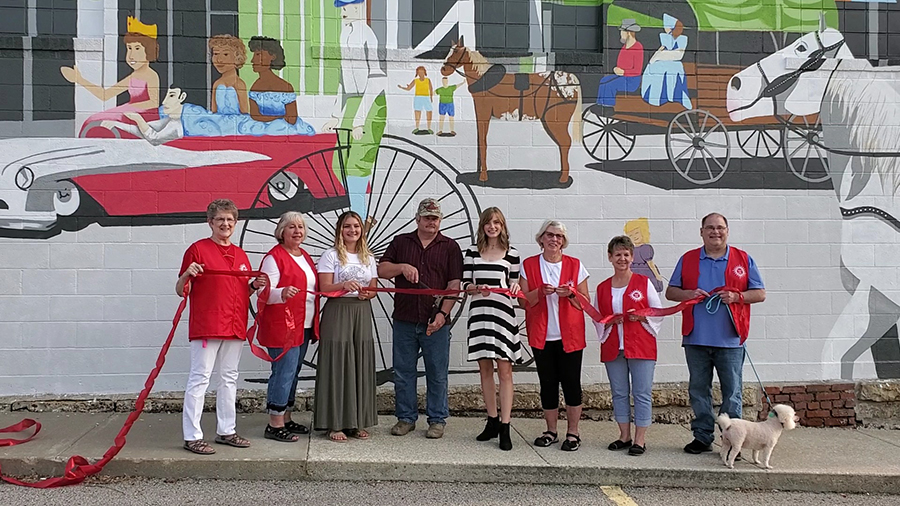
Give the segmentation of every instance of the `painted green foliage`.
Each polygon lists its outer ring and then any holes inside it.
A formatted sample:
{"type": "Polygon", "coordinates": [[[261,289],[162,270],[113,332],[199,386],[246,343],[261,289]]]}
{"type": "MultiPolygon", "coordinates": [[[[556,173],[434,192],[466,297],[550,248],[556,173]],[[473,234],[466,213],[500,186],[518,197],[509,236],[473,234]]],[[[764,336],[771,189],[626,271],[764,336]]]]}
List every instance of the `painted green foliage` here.
{"type": "MultiPolygon", "coordinates": [[[[838,27],[838,17],[835,0],[687,0],[695,14],[701,31],[779,31],[803,33],[816,30],[818,26],[820,13],[825,12],[827,24],[833,27],[838,27]]],[[[624,18],[633,18],[643,26],[653,28],[662,28],[661,17],[652,17],[615,5],[614,0],[610,0],[611,5],[607,14],[607,25],[618,26],[624,18]]],[[[659,8],[664,9],[665,3],[660,1],[659,8]]]]}
{"type": "MultiPolygon", "coordinates": [[[[262,35],[278,39],[284,48],[287,65],[283,71],[282,77],[289,82],[302,94],[335,94],[337,90],[341,65],[339,44],[340,30],[340,9],[334,7],[331,0],[243,0],[239,0],[239,28],[242,39],[247,40],[253,35],[262,35]]],[[[252,81],[255,77],[248,65],[241,69],[243,79],[252,81]]]]}

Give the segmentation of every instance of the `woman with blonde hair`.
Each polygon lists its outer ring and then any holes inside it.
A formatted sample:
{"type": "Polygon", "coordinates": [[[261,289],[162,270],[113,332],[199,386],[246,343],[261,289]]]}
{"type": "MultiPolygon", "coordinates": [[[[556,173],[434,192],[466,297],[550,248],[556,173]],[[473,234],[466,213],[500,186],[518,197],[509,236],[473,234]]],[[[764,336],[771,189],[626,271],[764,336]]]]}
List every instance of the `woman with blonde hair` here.
{"type": "Polygon", "coordinates": [[[373,254],[367,246],[363,221],[356,212],[347,211],[338,218],[333,247],[323,253],[318,262],[320,289],[325,292],[347,291],[343,296],[328,299],[323,309],[316,375],[314,426],[318,430],[327,430],[329,439],[336,442],[346,441],[348,437],[367,440],[370,436],[365,428],[377,425],[375,362],[375,348],[373,334],[373,316],[370,301],[377,293],[360,289],[367,287],[374,288],[377,283],[377,265],[373,254]]]}
{"type": "Polygon", "coordinates": [[[260,270],[268,276],[271,287],[266,307],[259,322],[258,340],[261,345],[267,347],[270,357],[280,359],[272,363],[267,392],[267,410],[271,419],[263,434],[265,438],[281,442],[295,442],[299,440],[298,434],[308,434],[308,428],[292,420],[291,415],[294,405],[299,373],[310,341],[317,339],[319,332],[319,298],[313,293],[317,291],[317,274],[315,264],[310,256],[301,246],[307,235],[307,229],[302,213],[289,211],[282,215],[276,227],[274,235],[278,243],[264,256],[260,270]],[[291,314],[295,327],[294,331],[287,327],[287,311],[291,314]]]}
{"type": "Polygon", "coordinates": [[[499,436],[499,445],[502,450],[511,450],[510,421],[513,397],[512,363],[521,363],[521,345],[518,335],[518,327],[512,298],[506,295],[489,292],[491,288],[509,289],[513,295],[520,291],[518,283],[520,259],[519,254],[509,243],[509,236],[504,215],[498,207],[490,207],[482,212],[479,220],[476,244],[465,250],[462,286],[471,297],[468,324],[468,361],[478,361],[481,380],[481,385],[488,417],[485,429],[475,439],[479,441],[486,441],[499,436]],[[496,388],[494,381],[494,366],[496,362],[500,386],[500,411],[498,415],[496,388]]]}
{"type": "Polygon", "coordinates": [[[581,443],[578,427],[582,409],[581,371],[583,351],[586,346],[584,317],[581,304],[576,298],[575,291],[589,299],[587,284],[589,274],[579,259],[562,254],[569,243],[566,226],[559,221],[549,220],[544,222],[535,238],[543,253],[523,260],[520,285],[527,299],[526,312],[526,327],[530,346],[533,351],[540,383],[541,399],[547,430],[534,441],[535,446],[546,447],[558,441],[557,429],[560,385],[563,391],[566,407],[567,434],[560,448],[565,451],[577,451],[581,443]]]}
{"type": "Polygon", "coordinates": [[[208,41],[208,45],[211,55],[211,62],[221,76],[213,84],[210,112],[229,115],[249,114],[249,100],[247,87],[245,82],[238,74],[238,70],[242,68],[248,58],[246,48],[242,40],[230,34],[221,34],[211,37],[208,41]]]}

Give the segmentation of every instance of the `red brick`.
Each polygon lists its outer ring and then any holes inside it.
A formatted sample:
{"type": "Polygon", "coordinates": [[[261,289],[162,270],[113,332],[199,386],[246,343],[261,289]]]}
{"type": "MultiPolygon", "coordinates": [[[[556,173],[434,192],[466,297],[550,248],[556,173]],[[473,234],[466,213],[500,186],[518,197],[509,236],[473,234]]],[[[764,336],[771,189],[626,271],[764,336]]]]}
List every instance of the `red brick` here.
{"type": "Polygon", "coordinates": [[[807,403],[805,402],[796,402],[798,403],[793,403],[793,407],[795,410],[796,414],[798,414],[807,408],[807,403]]]}
{"type": "Polygon", "coordinates": [[[774,402],[788,402],[791,400],[791,396],[789,395],[784,394],[774,395],[774,402]]]}
{"type": "Polygon", "coordinates": [[[772,395],[778,394],[782,392],[782,391],[781,387],[777,386],[766,386],[764,389],[767,394],[772,395]]]}
{"type": "Polygon", "coordinates": [[[812,410],[818,410],[820,407],[820,403],[818,402],[811,402],[807,403],[807,409],[812,410]]]}
{"type": "Polygon", "coordinates": [[[833,427],[834,426],[845,426],[849,425],[849,420],[846,418],[825,418],[824,422],[825,426],[833,427]]]}
{"type": "Polygon", "coordinates": [[[782,393],[789,393],[787,394],[796,393],[805,393],[807,392],[807,388],[803,386],[786,386],[781,389],[782,393]]]}
{"type": "Polygon", "coordinates": [[[851,409],[831,409],[831,413],[833,417],[842,417],[855,418],[855,411],[851,409]]]}
{"type": "Polygon", "coordinates": [[[854,399],[850,399],[843,401],[844,403],[844,407],[847,408],[854,408],[856,405],[856,400],[854,399]]]}
{"type": "Polygon", "coordinates": [[[827,392],[831,391],[830,385],[818,384],[810,385],[806,386],[806,392],[827,392]]]}
{"type": "Polygon", "coordinates": [[[843,399],[856,399],[855,392],[845,392],[840,394],[840,398],[843,399]]]}
{"type": "Polygon", "coordinates": [[[798,393],[796,394],[791,394],[790,396],[791,400],[795,402],[806,401],[810,401],[814,399],[814,397],[812,394],[802,393],[798,393]]]}
{"type": "Polygon", "coordinates": [[[829,410],[809,410],[806,415],[810,418],[825,418],[830,416],[831,414],[829,410]]]}
{"type": "Polygon", "coordinates": [[[855,385],[851,383],[842,383],[840,384],[835,384],[831,385],[831,391],[855,391],[855,385]]]}
{"type": "Polygon", "coordinates": [[[823,392],[816,394],[816,400],[820,401],[841,399],[840,393],[832,392],[823,392]]]}
{"type": "Polygon", "coordinates": [[[809,427],[821,427],[825,425],[824,423],[824,419],[820,418],[813,418],[805,420],[805,425],[809,427]]]}
{"type": "Polygon", "coordinates": [[[845,404],[846,401],[842,400],[833,400],[835,401],[830,401],[831,403],[832,408],[842,408],[846,405],[845,404]]]}
{"type": "Polygon", "coordinates": [[[821,401],[820,404],[820,409],[825,410],[831,409],[832,407],[832,401],[821,401]]]}
{"type": "Polygon", "coordinates": [[[798,410],[794,412],[798,417],[802,418],[801,419],[806,417],[806,411],[804,410],[798,410]]]}

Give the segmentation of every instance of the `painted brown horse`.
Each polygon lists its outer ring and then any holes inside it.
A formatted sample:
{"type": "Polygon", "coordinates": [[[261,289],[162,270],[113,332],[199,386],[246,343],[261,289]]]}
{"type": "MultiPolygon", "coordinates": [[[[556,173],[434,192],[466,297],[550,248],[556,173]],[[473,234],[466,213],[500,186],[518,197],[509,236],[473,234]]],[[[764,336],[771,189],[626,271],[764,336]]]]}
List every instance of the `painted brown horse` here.
{"type": "Polygon", "coordinates": [[[477,129],[479,181],[487,181],[487,139],[491,118],[514,120],[540,120],[546,132],[559,147],[561,168],[560,183],[566,183],[569,178],[569,167],[568,154],[573,141],[581,143],[582,127],[582,97],[580,83],[576,75],[561,71],[510,75],[502,65],[492,65],[478,51],[464,47],[462,37],[453,47],[440,70],[444,77],[458,72],[466,77],[469,90],[474,102],[477,129]],[[571,137],[569,133],[569,123],[574,123],[571,137]]]}

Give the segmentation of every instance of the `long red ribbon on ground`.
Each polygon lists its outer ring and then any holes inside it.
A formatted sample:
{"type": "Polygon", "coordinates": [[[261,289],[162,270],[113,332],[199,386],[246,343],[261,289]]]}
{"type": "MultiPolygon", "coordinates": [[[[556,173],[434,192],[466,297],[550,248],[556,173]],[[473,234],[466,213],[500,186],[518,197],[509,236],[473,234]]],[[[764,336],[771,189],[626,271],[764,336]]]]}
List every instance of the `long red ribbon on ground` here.
{"type": "MultiPolygon", "coordinates": [[[[165,362],[166,357],[182,315],[187,305],[187,295],[190,283],[185,285],[185,295],[181,300],[174,316],[171,330],[161,348],[155,364],[135,402],[134,410],[129,414],[113,443],[100,460],[91,465],[85,457],[74,455],[67,461],[63,476],[49,478],[35,482],[27,482],[0,474],[0,479],[11,484],[41,489],[57,487],[81,483],[89,476],[96,474],[119,453],[126,443],[126,437],[141,414],[145,403],[165,362]]],[[[271,358],[263,348],[255,344],[253,340],[261,313],[265,310],[270,288],[268,282],[258,295],[256,320],[247,333],[247,341],[254,355],[268,362],[275,361],[282,357],[271,358]]],[[[0,447],[19,445],[32,440],[41,430],[40,423],[32,419],[25,419],[7,428],[0,428],[0,433],[16,433],[35,427],[35,432],[25,439],[0,439],[0,447]]],[[[456,296],[464,292],[460,290],[377,288],[364,287],[362,291],[386,292],[419,295],[442,296],[456,296]]],[[[704,297],[698,297],[669,308],[656,309],[651,307],[631,313],[646,316],[664,316],[673,314],[701,301],[704,297]]],[[[583,310],[596,321],[604,323],[619,315],[611,315],[603,317],[583,294],[573,290],[576,299],[581,305],[583,310]]],[[[245,277],[266,276],[260,271],[224,271],[206,270],[203,274],[245,277]]],[[[308,292],[318,296],[337,297],[349,292],[343,290],[330,292],[308,292]]],[[[508,289],[488,289],[493,292],[524,299],[524,294],[520,292],[514,295],[508,289]]],[[[295,330],[290,312],[286,311],[290,330],[295,330]]]]}

